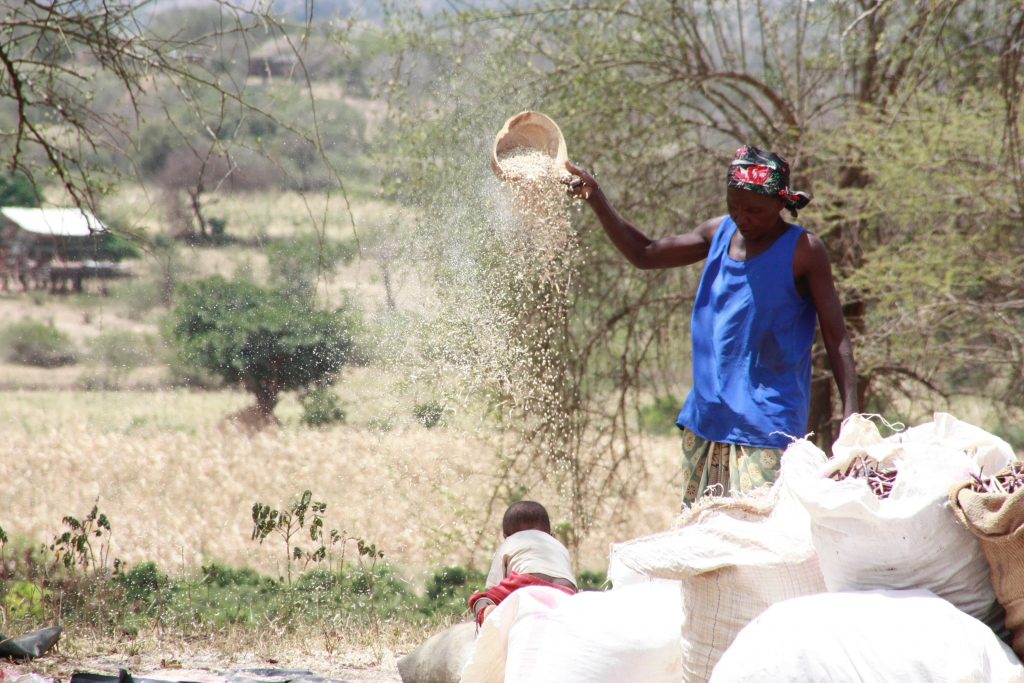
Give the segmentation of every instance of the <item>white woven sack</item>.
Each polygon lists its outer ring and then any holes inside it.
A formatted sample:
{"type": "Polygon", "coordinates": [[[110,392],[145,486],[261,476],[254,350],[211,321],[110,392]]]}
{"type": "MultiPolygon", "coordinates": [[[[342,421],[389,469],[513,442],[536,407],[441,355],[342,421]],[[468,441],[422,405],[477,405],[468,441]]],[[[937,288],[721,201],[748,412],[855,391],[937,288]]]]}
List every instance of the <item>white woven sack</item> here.
{"type": "Polygon", "coordinates": [[[932,683],[961,682],[1021,683],[1024,679],[1024,669],[1011,650],[995,636],[989,628],[926,590],[829,593],[803,597],[773,605],[742,630],[715,668],[710,683],[775,683],[817,681],[870,681],[880,683],[932,683]]]}
{"type": "Polygon", "coordinates": [[[681,617],[678,582],[654,581],[624,588],[579,593],[573,596],[546,587],[528,587],[515,591],[488,616],[481,629],[476,648],[462,673],[462,683],[620,683],[624,681],[643,681],[647,683],[677,683],[681,678],[679,635],[681,617]]]}
{"type": "Polygon", "coordinates": [[[782,460],[782,480],[790,493],[803,504],[811,518],[811,535],[829,591],[925,588],[952,602],[956,607],[996,628],[1001,628],[1001,610],[995,601],[986,561],[973,535],[957,523],[947,500],[950,487],[974,473],[1002,468],[1014,452],[1004,442],[946,414],[937,414],[935,422],[883,439],[872,421],[855,414],[844,423],[830,460],[808,440],[797,441],[788,448],[782,460]],[[829,478],[834,472],[843,471],[860,455],[896,466],[898,473],[889,498],[879,499],[861,478],[848,478],[838,481],[829,478]]]}
{"type": "Polygon", "coordinates": [[[740,630],[767,607],[779,601],[824,591],[825,586],[810,539],[807,514],[777,488],[734,499],[705,500],[680,529],[613,546],[608,576],[616,586],[618,580],[634,581],[641,576],[680,579],[683,620],[681,629],[683,681],[706,681],[718,660],[740,630]]]}

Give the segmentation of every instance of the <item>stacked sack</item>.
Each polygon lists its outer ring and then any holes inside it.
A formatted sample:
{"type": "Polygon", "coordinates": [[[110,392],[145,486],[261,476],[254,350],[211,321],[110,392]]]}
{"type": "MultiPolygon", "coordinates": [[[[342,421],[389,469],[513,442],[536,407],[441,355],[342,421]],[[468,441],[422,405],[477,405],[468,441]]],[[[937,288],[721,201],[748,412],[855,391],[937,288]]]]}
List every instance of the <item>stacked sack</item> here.
{"type": "Polygon", "coordinates": [[[936,414],[932,422],[883,439],[872,422],[858,415],[846,420],[830,460],[805,439],[792,444],[782,459],[782,479],[786,492],[802,504],[810,517],[810,533],[829,593],[781,602],[767,609],[740,632],[713,672],[712,683],[769,683],[810,680],[933,681],[987,681],[1013,683],[1024,682],[1024,668],[1011,650],[992,632],[1002,630],[1003,614],[990,582],[988,564],[974,535],[958,523],[949,499],[950,488],[963,481],[982,482],[1016,458],[1011,448],[1000,439],[945,414],[936,414]]]}
{"type": "Polygon", "coordinates": [[[653,579],[671,579],[680,582],[682,615],[681,636],[683,681],[707,681],[718,661],[741,629],[773,603],[825,591],[825,586],[810,539],[807,514],[777,486],[737,498],[704,498],[683,517],[679,529],[614,545],[607,575],[616,588],[653,579]]]}
{"type": "Polygon", "coordinates": [[[852,416],[844,424],[830,460],[810,442],[802,439],[789,447],[782,460],[782,478],[790,494],[804,506],[810,517],[810,535],[829,591],[856,591],[876,589],[927,589],[997,631],[1002,630],[1003,612],[995,598],[986,561],[975,537],[958,523],[948,500],[950,488],[974,475],[996,473],[1016,457],[1011,447],[999,438],[940,412],[932,422],[883,439],[874,423],[859,415],[852,416]]]}
{"type": "Polygon", "coordinates": [[[739,683],[818,680],[927,681],[972,680],[1024,683],[1024,670],[1015,654],[992,633],[1003,628],[1003,613],[989,577],[990,564],[998,593],[1024,646],[1024,551],[1024,488],[1003,494],[957,486],[965,481],[983,485],[1016,460],[1011,447],[1000,439],[943,413],[931,422],[884,439],[871,421],[856,415],[845,422],[831,459],[805,439],[793,443],[783,456],[780,477],[773,487],[734,498],[705,498],[685,513],[676,530],[613,545],[608,574],[613,591],[567,596],[557,591],[522,589],[503,602],[486,621],[461,677],[465,683],[628,680],[739,683]]]}

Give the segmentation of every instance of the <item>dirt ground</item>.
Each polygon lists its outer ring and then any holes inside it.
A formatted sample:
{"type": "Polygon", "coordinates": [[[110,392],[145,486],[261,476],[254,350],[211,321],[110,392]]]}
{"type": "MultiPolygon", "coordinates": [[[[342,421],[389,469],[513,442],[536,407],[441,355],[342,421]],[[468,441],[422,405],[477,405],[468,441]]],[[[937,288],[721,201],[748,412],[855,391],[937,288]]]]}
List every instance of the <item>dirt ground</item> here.
{"type": "Polygon", "coordinates": [[[249,629],[202,637],[152,632],[144,632],[132,637],[93,636],[68,631],[51,652],[38,659],[26,662],[0,661],[0,682],[9,683],[22,674],[33,673],[59,681],[68,681],[74,672],[84,672],[116,676],[122,668],[134,676],[170,681],[187,681],[197,683],[222,683],[233,673],[268,681],[281,680],[262,675],[241,673],[253,669],[299,670],[311,672],[313,676],[354,683],[388,683],[401,681],[395,662],[415,646],[422,634],[407,632],[380,633],[368,640],[368,634],[341,635],[335,640],[313,631],[273,635],[273,629],[253,630],[249,629]]]}
{"type": "MultiPolygon", "coordinates": [[[[269,662],[256,660],[239,662],[228,670],[216,661],[190,663],[186,666],[169,668],[162,666],[160,660],[147,662],[147,658],[111,655],[86,658],[67,658],[60,655],[51,655],[42,660],[24,663],[10,663],[0,665],[1,680],[5,682],[14,680],[24,674],[34,673],[59,681],[68,681],[74,672],[86,672],[117,676],[120,669],[125,669],[134,677],[171,681],[187,681],[193,683],[217,683],[224,680],[221,674],[225,671],[261,668],[304,669],[296,666],[282,666],[280,659],[269,662]]],[[[357,667],[341,665],[332,665],[328,668],[308,669],[313,675],[346,683],[400,683],[401,679],[395,665],[396,657],[391,656],[388,661],[372,667],[357,667]]]]}

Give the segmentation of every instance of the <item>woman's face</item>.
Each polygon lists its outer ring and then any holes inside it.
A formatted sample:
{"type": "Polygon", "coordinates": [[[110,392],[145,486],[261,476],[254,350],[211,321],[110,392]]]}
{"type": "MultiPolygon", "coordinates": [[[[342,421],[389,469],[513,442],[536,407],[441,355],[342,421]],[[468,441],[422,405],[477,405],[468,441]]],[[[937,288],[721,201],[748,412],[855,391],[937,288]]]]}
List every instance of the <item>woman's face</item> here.
{"type": "Polygon", "coordinates": [[[755,241],[770,234],[777,226],[780,221],[780,212],[786,204],[780,199],[759,194],[755,192],[732,187],[727,187],[727,205],[729,214],[736,223],[740,232],[745,240],[751,240],[755,241]]]}

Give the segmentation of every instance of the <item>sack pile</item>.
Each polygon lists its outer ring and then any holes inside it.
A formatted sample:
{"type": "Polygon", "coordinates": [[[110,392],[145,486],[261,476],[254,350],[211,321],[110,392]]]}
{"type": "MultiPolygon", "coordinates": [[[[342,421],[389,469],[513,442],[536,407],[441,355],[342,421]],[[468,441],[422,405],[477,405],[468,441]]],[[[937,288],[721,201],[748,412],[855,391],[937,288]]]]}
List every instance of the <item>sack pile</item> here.
{"type": "MultiPolygon", "coordinates": [[[[994,474],[1016,459],[1012,448],[999,438],[945,414],[936,414],[933,421],[883,439],[874,423],[858,415],[847,420],[829,458],[808,440],[795,441],[783,456],[780,478],[773,487],[744,497],[703,500],[681,520],[679,529],[613,546],[608,576],[617,586],[654,577],[680,580],[684,615],[681,633],[683,681],[789,680],[1024,680],[1024,667],[992,631],[1003,632],[1003,612],[989,577],[989,564],[976,536],[958,523],[948,491],[960,482],[994,474]],[[867,665],[872,651],[891,652],[867,665]],[[901,661],[885,672],[888,655],[901,661]],[[798,621],[807,639],[796,636],[798,621]],[[963,678],[945,676],[953,672],[965,672],[963,678]],[[951,657],[959,666],[946,666],[951,657]]],[[[1024,573],[1021,555],[1006,556],[1002,575],[1024,573]]],[[[1024,643],[1024,590],[1018,590],[1003,601],[1016,600],[1024,643]]],[[[1018,533],[1024,525],[1024,514],[996,534],[1018,533]]]]}
{"type": "Polygon", "coordinates": [[[613,545],[608,572],[614,590],[570,596],[541,588],[520,589],[498,606],[484,624],[461,674],[464,683],[523,682],[677,681],[714,683],[824,680],[927,681],[977,680],[1024,683],[1024,665],[997,636],[1012,628],[1016,654],[1024,656],[1024,472],[1008,443],[941,412],[929,423],[883,438],[872,421],[856,415],[845,422],[830,459],[806,439],[794,442],[783,456],[779,480],[771,487],[733,498],[705,498],[685,513],[674,530],[613,545]]]}

